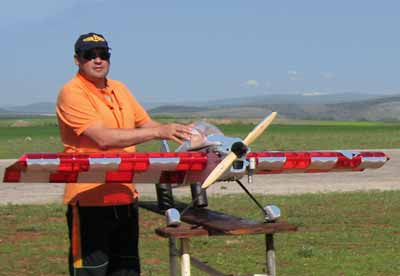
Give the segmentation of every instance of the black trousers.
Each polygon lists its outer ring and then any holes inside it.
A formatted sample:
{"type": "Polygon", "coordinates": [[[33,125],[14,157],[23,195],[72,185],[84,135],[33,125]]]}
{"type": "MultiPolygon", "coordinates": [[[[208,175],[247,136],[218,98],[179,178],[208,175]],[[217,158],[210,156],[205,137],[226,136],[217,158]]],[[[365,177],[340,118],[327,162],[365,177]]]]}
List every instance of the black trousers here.
{"type": "Polygon", "coordinates": [[[140,275],[140,267],[138,247],[138,235],[139,231],[138,220],[138,206],[136,202],[135,204],[113,206],[95,207],[68,206],[67,217],[69,232],[70,243],[69,262],[69,270],[71,276],[135,276],[140,275]]]}

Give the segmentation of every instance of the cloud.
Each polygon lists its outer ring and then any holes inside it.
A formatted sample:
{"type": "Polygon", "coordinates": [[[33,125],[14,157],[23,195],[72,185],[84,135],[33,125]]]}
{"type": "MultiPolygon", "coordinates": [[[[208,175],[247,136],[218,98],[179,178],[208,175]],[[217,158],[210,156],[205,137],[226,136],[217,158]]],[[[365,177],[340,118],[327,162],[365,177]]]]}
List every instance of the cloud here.
{"type": "Polygon", "coordinates": [[[295,81],[299,80],[303,80],[303,73],[293,70],[289,70],[288,72],[288,76],[290,80],[295,81]]]}
{"type": "Polygon", "coordinates": [[[319,96],[328,95],[329,93],[314,91],[309,91],[311,92],[306,92],[302,93],[302,96],[319,96]]]}
{"type": "Polygon", "coordinates": [[[330,72],[322,72],[320,73],[322,77],[322,78],[327,79],[333,79],[335,78],[335,74],[334,74],[330,72]]]}
{"type": "Polygon", "coordinates": [[[243,83],[241,84],[246,87],[256,88],[260,86],[259,82],[256,80],[247,80],[243,83]]]}

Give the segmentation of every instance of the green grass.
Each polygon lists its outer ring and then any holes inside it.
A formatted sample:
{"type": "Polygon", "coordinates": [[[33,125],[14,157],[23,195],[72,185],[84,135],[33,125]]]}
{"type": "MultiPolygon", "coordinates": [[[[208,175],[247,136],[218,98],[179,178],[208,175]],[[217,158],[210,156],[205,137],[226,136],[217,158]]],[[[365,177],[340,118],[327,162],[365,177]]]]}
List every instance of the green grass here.
{"type": "Polygon", "coordinates": [[[0,127],[14,127],[19,125],[34,126],[57,126],[57,121],[56,117],[52,116],[48,116],[44,117],[39,117],[19,118],[0,118],[0,127]]]}
{"type": "MultiPolygon", "coordinates": [[[[325,121],[286,121],[278,122],[270,126],[264,134],[251,146],[252,150],[302,150],[369,149],[400,148],[400,123],[361,122],[325,121]]],[[[55,118],[30,118],[25,119],[29,126],[21,127],[15,127],[16,119],[0,119],[0,158],[17,158],[25,152],[54,152],[63,151],[55,118]]],[[[229,124],[222,124],[218,125],[225,135],[244,138],[253,128],[256,124],[234,121],[229,124]]],[[[160,151],[160,145],[158,140],[137,146],[139,151],[160,151]]],[[[174,119],[161,117],[157,120],[168,122],[174,119]]],[[[176,144],[171,142],[171,149],[176,148],[176,144]]]]}
{"type": "MultiPolygon", "coordinates": [[[[280,206],[285,220],[299,226],[299,231],[295,233],[283,233],[275,235],[277,260],[277,275],[299,275],[332,276],[343,275],[362,276],[379,275],[392,276],[399,275],[398,265],[400,261],[398,251],[400,247],[400,191],[382,192],[337,193],[325,194],[311,194],[291,196],[256,196],[263,202],[272,202],[280,206]]],[[[8,205],[0,207],[0,276],[41,275],[66,275],[67,268],[66,261],[68,241],[64,215],[64,206],[56,204],[48,205],[8,205]]],[[[262,273],[265,262],[263,234],[250,236],[235,236],[196,238],[192,239],[191,253],[195,256],[226,273],[262,273]]],[[[164,219],[157,215],[141,209],[140,225],[141,229],[141,255],[143,275],[168,275],[168,247],[167,240],[156,236],[153,229],[164,225],[164,219]]],[[[262,215],[248,197],[241,195],[231,195],[209,198],[210,208],[252,219],[259,219],[262,215]]],[[[193,268],[192,275],[206,275],[193,268]]]]}
{"type": "MultiPolygon", "coordinates": [[[[313,124],[307,125],[289,124],[272,124],[251,146],[252,151],[263,150],[326,150],[349,149],[371,149],[400,148],[400,125],[376,124],[365,124],[361,121],[359,125],[351,121],[348,126],[339,122],[339,125],[329,124],[313,124]]],[[[245,138],[248,133],[254,128],[255,124],[244,124],[236,121],[236,123],[219,125],[218,127],[228,136],[245,138]]],[[[140,150],[155,151],[159,150],[159,143],[154,141],[137,147],[140,150]]],[[[176,144],[172,144],[172,148],[176,148],[176,144]]]]}
{"type": "Polygon", "coordinates": [[[58,127],[56,126],[31,126],[27,127],[0,127],[0,159],[11,158],[17,158],[27,152],[58,152],[63,150],[63,147],[60,141],[58,127]]]}
{"type": "MultiPolygon", "coordinates": [[[[332,149],[368,149],[391,148],[400,148],[400,140],[398,138],[400,134],[400,125],[352,125],[354,124],[346,125],[286,125],[272,124],[266,131],[251,147],[254,150],[316,150],[321,149],[325,150],[332,149]]],[[[225,135],[243,137],[255,126],[238,124],[236,125],[225,125],[221,127],[225,135]]]]}
{"type": "Polygon", "coordinates": [[[346,126],[370,126],[391,125],[399,125],[400,123],[400,122],[392,122],[370,121],[347,121],[325,120],[302,120],[286,119],[282,119],[278,118],[274,121],[279,124],[294,125],[311,125],[332,126],[337,126],[341,125],[346,126]]]}

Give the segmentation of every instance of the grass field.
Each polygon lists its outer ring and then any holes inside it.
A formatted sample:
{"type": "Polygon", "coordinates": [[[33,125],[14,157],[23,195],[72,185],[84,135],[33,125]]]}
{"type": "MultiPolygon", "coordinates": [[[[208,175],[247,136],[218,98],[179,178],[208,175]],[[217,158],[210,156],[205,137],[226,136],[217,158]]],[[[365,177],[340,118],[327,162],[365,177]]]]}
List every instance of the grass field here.
{"type": "MultiPolygon", "coordinates": [[[[386,192],[315,194],[292,196],[257,197],[263,202],[274,203],[280,206],[286,220],[299,226],[299,232],[295,233],[276,235],[278,275],[386,276],[400,275],[400,256],[398,252],[400,248],[400,191],[386,192]]],[[[66,275],[67,235],[64,214],[65,210],[63,205],[51,204],[47,205],[12,205],[0,206],[0,276],[44,275],[51,276],[66,275]]],[[[252,150],[376,149],[383,148],[400,148],[400,124],[390,124],[375,122],[292,121],[277,120],[252,146],[252,150]]],[[[209,238],[193,239],[192,253],[225,273],[262,273],[265,266],[264,244],[263,235],[209,238]]],[[[0,158],[16,158],[26,152],[56,152],[62,150],[55,118],[33,118],[29,119],[0,119],[0,158]]],[[[167,240],[155,236],[154,229],[164,225],[164,218],[142,210],[140,219],[141,231],[141,250],[143,275],[168,275],[168,265],[167,240]]],[[[260,218],[260,213],[247,197],[238,195],[231,195],[218,198],[209,198],[210,208],[253,219],[260,218]]],[[[217,124],[226,135],[244,137],[254,126],[254,120],[243,122],[215,120],[217,124]]],[[[159,151],[159,142],[151,142],[137,147],[142,151],[159,151]]],[[[158,118],[164,121],[173,121],[173,118],[158,118]]],[[[193,275],[206,275],[195,270],[193,275]]]]}
{"type": "MultiPolygon", "coordinates": [[[[254,150],[291,150],[366,149],[400,148],[400,124],[391,124],[375,122],[311,121],[278,121],[272,124],[262,136],[250,147],[254,150]]],[[[33,118],[29,119],[0,119],[0,159],[9,158],[16,158],[26,152],[55,152],[62,151],[62,147],[55,118],[33,118]]],[[[253,121],[247,123],[232,121],[227,122],[215,120],[217,124],[226,135],[244,138],[251,129],[255,126],[253,121]]],[[[139,151],[159,151],[159,142],[151,142],[138,146],[139,151]]],[[[172,121],[172,118],[158,118],[162,121],[172,121]]],[[[172,148],[177,147],[173,143],[172,148]]]]}
{"type": "MultiPolygon", "coordinates": [[[[263,202],[272,202],[280,206],[285,220],[299,226],[298,233],[276,234],[277,264],[277,275],[354,276],[392,276],[399,275],[400,256],[397,252],[400,248],[400,191],[385,192],[314,194],[290,196],[257,197],[263,202]]],[[[63,205],[9,205],[0,207],[0,276],[40,275],[53,276],[66,275],[67,235],[64,217],[65,211],[63,205]]],[[[231,236],[193,239],[192,246],[193,254],[224,272],[245,274],[254,273],[262,273],[265,266],[264,244],[263,235],[231,236]]],[[[140,226],[141,230],[141,254],[143,275],[168,275],[168,265],[167,240],[155,236],[154,229],[164,225],[164,219],[155,214],[141,210],[140,226]]],[[[210,199],[210,208],[253,219],[260,219],[260,213],[247,197],[234,195],[210,199]]],[[[192,275],[205,275],[194,268],[192,275]]]]}

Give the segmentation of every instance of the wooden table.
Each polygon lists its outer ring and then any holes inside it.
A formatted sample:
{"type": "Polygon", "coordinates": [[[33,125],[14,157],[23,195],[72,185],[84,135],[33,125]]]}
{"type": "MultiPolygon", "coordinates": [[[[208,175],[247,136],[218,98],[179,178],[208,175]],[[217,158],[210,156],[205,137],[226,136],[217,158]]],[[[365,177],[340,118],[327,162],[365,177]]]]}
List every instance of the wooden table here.
{"type": "MultiPolygon", "coordinates": [[[[190,268],[191,264],[201,270],[211,275],[221,276],[224,275],[235,275],[233,274],[224,274],[220,272],[190,255],[190,238],[203,236],[238,235],[265,234],[266,256],[266,271],[268,276],[276,276],[275,251],[273,234],[283,232],[292,232],[297,231],[297,227],[286,222],[282,221],[270,223],[254,221],[210,210],[206,208],[197,208],[186,211],[180,219],[185,223],[175,227],[163,227],[155,230],[156,234],[169,239],[170,271],[170,276],[178,276],[177,263],[179,255],[181,259],[181,276],[190,276],[190,268]],[[177,249],[177,238],[180,242],[180,250],[177,249]]],[[[158,202],[140,202],[139,206],[143,208],[164,215],[164,211],[158,209],[158,202]]],[[[177,203],[175,207],[181,212],[187,206],[182,203],[177,203]]]]}

